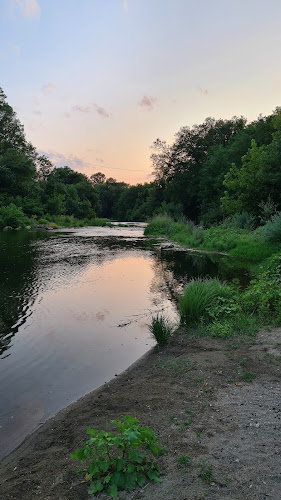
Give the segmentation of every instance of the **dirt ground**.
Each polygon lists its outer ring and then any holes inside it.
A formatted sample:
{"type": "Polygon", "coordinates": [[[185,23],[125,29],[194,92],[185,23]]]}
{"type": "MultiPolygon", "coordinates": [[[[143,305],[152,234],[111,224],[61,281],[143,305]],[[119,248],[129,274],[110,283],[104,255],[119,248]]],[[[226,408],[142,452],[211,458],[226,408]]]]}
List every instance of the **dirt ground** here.
{"type": "MultiPolygon", "coordinates": [[[[102,430],[110,419],[117,419],[126,414],[137,417],[141,424],[152,428],[165,452],[157,461],[161,472],[162,484],[148,483],[145,487],[120,493],[119,499],[168,500],[229,500],[277,500],[281,498],[280,438],[281,422],[281,328],[262,332],[255,339],[241,338],[222,340],[206,338],[192,339],[182,333],[175,336],[167,347],[151,352],[125,372],[107,384],[73,404],[48,421],[16,450],[1,461],[0,482],[0,500],[81,500],[89,498],[87,486],[75,472],[80,465],[77,461],[70,459],[70,453],[85,443],[87,425],[102,430]],[[191,458],[187,464],[179,464],[183,456],[191,458]]],[[[103,499],[108,498],[102,493],[98,498],[103,499]]]]}

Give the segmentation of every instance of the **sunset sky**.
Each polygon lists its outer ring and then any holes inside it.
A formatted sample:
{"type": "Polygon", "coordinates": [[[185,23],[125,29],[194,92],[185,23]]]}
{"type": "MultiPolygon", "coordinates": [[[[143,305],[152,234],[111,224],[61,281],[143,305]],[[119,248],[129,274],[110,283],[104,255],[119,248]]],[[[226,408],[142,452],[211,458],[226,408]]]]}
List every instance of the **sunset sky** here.
{"type": "Polygon", "coordinates": [[[202,122],[206,117],[225,118],[242,115],[252,122],[259,114],[268,115],[281,103],[281,0],[0,0],[0,84],[25,128],[26,135],[40,153],[44,153],[58,166],[67,165],[89,176],[97,171],[131,184],[151,181],[150,146],[158,137],[170,143],[180,127],[202,122]]]}

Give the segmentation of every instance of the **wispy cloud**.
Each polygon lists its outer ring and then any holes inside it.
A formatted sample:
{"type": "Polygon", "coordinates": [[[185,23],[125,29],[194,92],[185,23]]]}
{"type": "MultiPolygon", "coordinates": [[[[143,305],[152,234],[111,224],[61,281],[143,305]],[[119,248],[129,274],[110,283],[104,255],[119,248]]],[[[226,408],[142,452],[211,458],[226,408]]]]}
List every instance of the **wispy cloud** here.
{"type": "Polygon", "coordinates": [[[142,108],[148,110],[152,110],[154,106],[155,102],[156,104],[157,99],[156,97],[148,96],[144,95],[142,99],[139,101],[138,105],[142,108]]]}
{"type": "Polygon", "coordinates": [[[198,92],[204,95],[208,95],[208,89],[203,89],[201,86],[197,85],[196,88],[197,92],[198,92]]]}
{"type": "Polygon", "coordinates": [[[103,118],[108,118],[111,116],[109,112],[104,108],[95,103],[89,103],[89,104],[85,106],[77,105],[73,106],[72,109],[73,111],[78,112],[85,114],[89,114],[95,112],[103,118]]]}
{"type": "Polygon", "coordinates": [[[123,5],[122,3],[123,7],[124,12],[128,12],[128,0],[123,0],[123,5]]]}
{"type": "Polygon", "coordinates": [[[50,151],[46,152],[40,151],[40,154],[44,154],[45,155],[58,167],[62,167],[67,166],[75,170],[79,169],[80,170],[89,168],[92,165],[87,162],[81,158],[72,154],[68,155],[64,155],[64,154],[53,151],[50,151]]]}
{"type": "Polygon", "coordinates": [[[33,114],[37,116],[42,116],[42,112],[39,110],[35,110],[34,109],[33,114]]]}
{"type": "Polygon", "coordinates": [[[6,59],[7,55],[6,57],[6,54],[1,51],[0,52],[0,59],[6,59]]]}
{"type": "Polygon", "coordinates": [[[41,90],[44,95],[48,95],[52,93],[54,91],[55,87],[55,85],[53,83],[49,82],[49,83],[42,86],[41,89],[41,90]]]}
{"type": "Polygon", "coordinates": [[[38,0],[10,0],[10,4],[11,4],[13,9],[18,8],[21,12],[25,18],[35,18],[40,16],[40,14],[41,10],[37,1],[38,0]]]}

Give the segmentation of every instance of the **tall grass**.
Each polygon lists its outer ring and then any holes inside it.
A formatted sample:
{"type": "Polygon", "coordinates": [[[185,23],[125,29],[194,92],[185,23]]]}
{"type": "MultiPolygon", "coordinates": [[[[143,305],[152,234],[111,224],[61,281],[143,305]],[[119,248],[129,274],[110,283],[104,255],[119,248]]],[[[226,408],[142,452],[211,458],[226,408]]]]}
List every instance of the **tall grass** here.
{"type": "Polygon", "coordinates": [[[208,316],[208,309],[214,306],[218,297],[223,297],[228,295],[227,287],[217,279],[208,279],[200,279],[192,280],[185,289],[183,294],[179,299],[178,305],[181,322],[192,326],[208,316]]]}
{"type": "Polygon", "coordinates": [[[152,317],[152,321],[150,325],[149,324],[149,329],[151,333],[157,342],[158,346],[162,346],[166,344],[173,333],[174,329],[174,327],[169,318],[168,318],[161,314],[156,314],[158,315],[152,317]]]}

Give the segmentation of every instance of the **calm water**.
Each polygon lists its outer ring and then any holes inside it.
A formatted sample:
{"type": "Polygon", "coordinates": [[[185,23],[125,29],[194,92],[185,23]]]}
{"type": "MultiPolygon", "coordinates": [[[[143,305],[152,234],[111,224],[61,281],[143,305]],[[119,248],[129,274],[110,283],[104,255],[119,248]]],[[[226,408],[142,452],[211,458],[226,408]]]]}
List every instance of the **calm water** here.
{"type": "Polygon", "coordinates": [[[183,253],[161,252],[153,247],[143,236],[143,225],[125,228],[85,228],[61,232],[28,231],[0,232],[0,266],[1,272],[0,295],[0,456],[4,456],[22,441],[26,435],[59,410],[120,373],[154,345],[148,329],[152,314],[162,310],[176,321],[176,294],[191,277],[206,275],[231,278],[234,270],[227,260],[217,256],[211,258],[183,253]]]}

